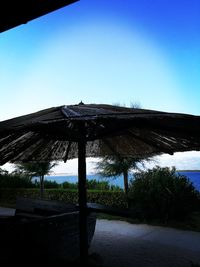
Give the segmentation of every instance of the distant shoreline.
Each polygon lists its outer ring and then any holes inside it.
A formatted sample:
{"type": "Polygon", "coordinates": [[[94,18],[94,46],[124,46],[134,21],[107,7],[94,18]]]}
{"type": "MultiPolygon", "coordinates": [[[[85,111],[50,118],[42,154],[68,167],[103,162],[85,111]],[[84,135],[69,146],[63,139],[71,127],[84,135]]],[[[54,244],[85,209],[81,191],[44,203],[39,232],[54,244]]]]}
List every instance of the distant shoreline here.
{"type": "Polygon", "coordinates": [[[200,172],[200,170],[177,170],[177,172],[200,172]]]}
{"type": "MultiPolygon", "coordinates": [[[[113,178],[102,178],[98,175],[92,174],[87,174],[87,179],[90,180],[104,181],[108,181],[110,185],[115,185],[121,187],[119,188],[123,188],[124,186],[124,182],[123,175],[116,177],[118,178],[111,177],[113,178]]],[[[200,191],[200,170],[177,170],[176,173],[188,177],[190,180],[199,191],[200,191]]],[[[53,181],[55,181],[60,184],[64,182],[75,183],[79,182],[78,181],[78,175],[68,175],[70,174],[60,176],[53,174],[55,175],[45,176],[45,179],[53,181]]],[[[130,180],[132,177],[132,175],[130,175],[129,178],[130,180]]]]}
{"type": "MultiPolygon", "coordinates": [[[[78,174],[74,174],[66,173],[67,174],[63,173],[51,173],[53,174],[45,175],[47,177],[51,176],[49,177],[57,177],[55,176],[62,177],[78,177],[78,174]]],[[[180,173],[185,172],[199,173],[200,171],[200,170],[176,170],[176,172],[182,172],[180,173]]],[[[90,173],[88,173],[87,176],[99,176],[98,174],[90,173]]]]}

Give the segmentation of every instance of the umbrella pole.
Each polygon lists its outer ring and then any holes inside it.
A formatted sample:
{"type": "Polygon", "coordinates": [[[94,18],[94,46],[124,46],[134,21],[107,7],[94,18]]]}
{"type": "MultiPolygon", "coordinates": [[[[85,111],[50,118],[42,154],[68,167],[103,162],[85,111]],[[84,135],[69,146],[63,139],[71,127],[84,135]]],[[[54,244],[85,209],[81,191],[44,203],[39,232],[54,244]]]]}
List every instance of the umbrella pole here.
{"type": "Polygon", "coordinates": [[[87,222],[87,200],[86,179],[86,142],[82,140],[78,142],[78,180],[79,208],[79,228],[80,248],[80,258],[82,264],[87,263],[88,259],[88,243],[87,222]]]}

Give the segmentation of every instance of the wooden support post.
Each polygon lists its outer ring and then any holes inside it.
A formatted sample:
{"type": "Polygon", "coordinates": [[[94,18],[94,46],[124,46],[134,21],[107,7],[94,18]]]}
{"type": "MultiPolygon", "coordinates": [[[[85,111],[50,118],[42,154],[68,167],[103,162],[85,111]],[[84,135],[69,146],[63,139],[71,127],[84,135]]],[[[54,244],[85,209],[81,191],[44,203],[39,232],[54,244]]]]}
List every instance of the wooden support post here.
{"type": "Polygon", "coordinates": [[[85,264],[86,263],[87,265],[88,259],[88,243],[87,222],[87,199],[86,178],[86,142],[81,140],[78,143],[78,183],[79,201],[79,223],[80,243],[80,257],[81,263],[85,264]]]}

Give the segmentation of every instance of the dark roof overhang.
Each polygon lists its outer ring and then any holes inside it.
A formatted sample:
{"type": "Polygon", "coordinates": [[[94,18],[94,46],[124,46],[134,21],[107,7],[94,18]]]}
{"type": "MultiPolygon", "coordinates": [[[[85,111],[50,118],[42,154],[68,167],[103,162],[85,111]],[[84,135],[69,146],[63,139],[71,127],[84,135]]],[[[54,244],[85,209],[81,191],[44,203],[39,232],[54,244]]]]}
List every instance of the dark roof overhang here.
{"type": "Polygon", "coordinates": [[[30,21],[44,15],[66,6],[80,0],[26,0],[28,1],[20,0],[10,0],[2,2],[0,12],[0,33],[6,31],[22,24],[25,24],[30,21]]]}

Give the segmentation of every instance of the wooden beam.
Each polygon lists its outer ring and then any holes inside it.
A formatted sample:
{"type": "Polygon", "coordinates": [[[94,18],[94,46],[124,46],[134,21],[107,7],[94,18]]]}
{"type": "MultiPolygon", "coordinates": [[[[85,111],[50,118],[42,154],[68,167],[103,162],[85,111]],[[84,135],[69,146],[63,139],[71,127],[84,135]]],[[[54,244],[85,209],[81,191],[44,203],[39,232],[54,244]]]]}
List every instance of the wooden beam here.
{"type": "Polygon", "coordinates": [[[160,142],[159,143],[154,141],[155,140],[151,139],[150,140],[151,136],[149,133],[148,139],[140,133],[140,135],[136,133],[135,133],[133,129],[130,129],[127,133],[131,136],[140,141],[141,141],[146,144],[154,148],[160,152],[166,153],[172,155],[173,155],[174,151],[170,148],[165,145],[164,143],[160,142]]]}
{"type": "Polygon", "coordinates": [[[65,164],[68,159],[68,156],[70,151],[71,143],[73,142],[69,141],[66,152],[64,158],[64,162],[65,164]]]}
{"type": "Polygon", "coordinates": [[[78,199],[79,207],[79,228],[80,248],[80,258],[82,265],[87,264],[88,260],[88,243],[87,222],[87,200],[86,179],[86,143],[83,139],[78,142],[78,191],[79,201],[78,199]]]}

